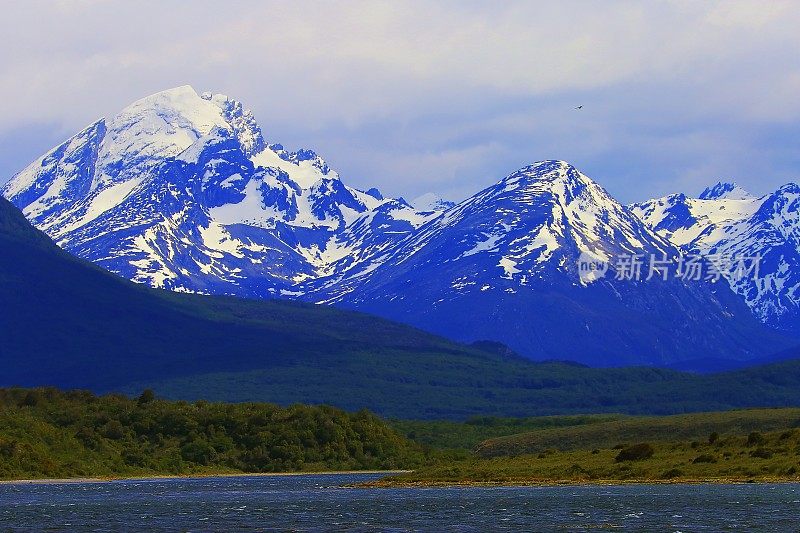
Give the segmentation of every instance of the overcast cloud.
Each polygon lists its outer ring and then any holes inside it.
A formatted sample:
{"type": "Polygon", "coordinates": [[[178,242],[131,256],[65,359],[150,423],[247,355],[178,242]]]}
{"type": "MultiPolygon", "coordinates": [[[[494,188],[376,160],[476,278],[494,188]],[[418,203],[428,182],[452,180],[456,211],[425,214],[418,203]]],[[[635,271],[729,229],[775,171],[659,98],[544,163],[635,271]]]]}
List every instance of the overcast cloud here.
{"type": "Polygon", "coordinates": [[[733,179],[758,194],[800,178],[800,31],[800,10],[789,2],[363,2],[7,2],[0,4],[0,184],[35,158],[98,117],[110,115],[142,96],[179,85],[228,94],[253,110],[268,139],[291,148],[313,147],[354,187],[378,186],[386,193],[410,198],[430,190],[458,200],[492,183],[521,166],[540,159],[557,158],[570,161],[626,202],[678,191],[695,193],[717,179],[733,179]]]}

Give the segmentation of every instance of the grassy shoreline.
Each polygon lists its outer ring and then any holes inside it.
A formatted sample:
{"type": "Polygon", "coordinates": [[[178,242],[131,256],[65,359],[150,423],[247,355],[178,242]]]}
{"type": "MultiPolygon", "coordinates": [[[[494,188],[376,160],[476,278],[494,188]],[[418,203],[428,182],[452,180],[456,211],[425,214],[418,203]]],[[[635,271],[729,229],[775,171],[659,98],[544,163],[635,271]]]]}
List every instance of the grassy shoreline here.
{"type": "Polygon", "coordinates": [[[651,479],[629,479],[625,480],[613,479],[584,479],[534,480],[502,481],[493,482],[489,481],[407,481],[379,480],[360,484],[354,486],[364,488],[439,488],[508,487],[537,487],[584,486],[658,485],[705,485],[709,484],[722,485],[767,484],[795,484],[800,483],[800,478],[794,477],[768,477],[764,478],[695,478],[663,480],[651,479]]]}
{"type": "Polygon", "coordinates": [[[0,485],[41,484],[95,483],[103,483],[115,481],[146,481],[168,479],[201,479],[247,477],[294,477],[324,475],[393,474],[411,473],[411,470],[346,470],[344,471],[312,471],[290,472],[258,472],[254,473],[234,472],[174,474],[131,476],[101,476],[91,477],[57,478],[11,479],[0,480],[0,485]]]}
{"type": "MultiPolygon", "coordinates": [[[[468,486],[558,485],[652,483],[703,483],[800,482],[800,430],[793,428],[764,433],[753,431],[747,434],[721,434],[714,432],[701,439],[652,440],[648,442],[626,441],[615,444],[618,432],[607,438],[603,446],[594,447],[597,441],[587,448],[576,440],[568,449],[547,448],[537,453],[514,455],[472,456],[447,462],[425,465],[412,472],[391,476],[372,482],[371,486],[399,487],[468,486]]],[[[585,432],[595,431],[591,426],[586,426],[585,432]]],[[[526,442],[535,436],[530,434],[526,442]]]]}
{"type": "Polygon", "coordinates": [[[0,478],[13,483],[54,483],[144,479],[371,472],[387,474],[374,483],[387,486],[522,485],[697,482],[800,481],[800,408],[748,410],[659,417],[592,415],[516,419],[481,417],[460,423],[441,421],[386,421],[366,411],[350,413],[326,406],[194,403],[159,400],[148,390],[136,399],[116,395],[96,396],[85,391],[0,388],[0,478]]]}
{"type": "Polygon", "coordinates": [[[652,485],[700,485],[707,484],[730,485],[753,484],[783,484],[800,483],[800,477],[788,477],[784,476],[751,478],[733,478],[729,477],[717,478],[693,478],[664,480],[652,479],[539,479],[492,481],[407,481],[393,480],[392,476],[398,474],[409,474],[415,472],[410,470],[350,470],[346,471],[326,471],[253,473],[233,472],[152,475],[138,476],[108,476],[65,478],[12,479],[0,480],[0,485],[38,485],[61,484],[100,483],[120,481],[149,481],[179,479],[212,479],[246,477],[250,478],[293,477],[324,475],[337,475],[384,474],[389,477],[373,481],[343,486],[347,488],[444,488],[503,487],[536,487],[589,486],[652,485]]]}

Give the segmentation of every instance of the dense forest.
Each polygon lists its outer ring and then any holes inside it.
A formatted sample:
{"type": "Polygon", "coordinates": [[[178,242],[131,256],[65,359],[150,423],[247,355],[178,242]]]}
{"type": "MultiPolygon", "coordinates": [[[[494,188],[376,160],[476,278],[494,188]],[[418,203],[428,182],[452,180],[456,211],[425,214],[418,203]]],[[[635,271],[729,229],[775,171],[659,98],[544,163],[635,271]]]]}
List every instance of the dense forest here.
{"type": "Polygon", "coordinates": [[[327,406],[314,407],[299,405],[284,407],[261,403],[224,404],[200,401],[192,403],[160,400],[150,390],[133,399],[118,395],[97,396],[85,391],[62,392],[51,388],[23,389],[0,389],[0,477],[5,479],[239,472],[261,472],[407,468],[417,466],[426,459],[423,447],[408,440],[368,411],[349,413],[327,406]]]}

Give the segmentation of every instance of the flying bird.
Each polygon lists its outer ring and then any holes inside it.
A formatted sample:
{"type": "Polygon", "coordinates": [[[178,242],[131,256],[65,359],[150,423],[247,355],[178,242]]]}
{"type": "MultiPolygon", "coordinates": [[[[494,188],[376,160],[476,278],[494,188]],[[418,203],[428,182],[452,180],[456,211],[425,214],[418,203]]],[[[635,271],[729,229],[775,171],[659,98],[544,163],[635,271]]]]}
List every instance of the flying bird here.
{"type": "Polygon", "coordinates": [[[579,110],[583,108],[583,105],[580,105],[574,108],[577,110],[579,110]]]}

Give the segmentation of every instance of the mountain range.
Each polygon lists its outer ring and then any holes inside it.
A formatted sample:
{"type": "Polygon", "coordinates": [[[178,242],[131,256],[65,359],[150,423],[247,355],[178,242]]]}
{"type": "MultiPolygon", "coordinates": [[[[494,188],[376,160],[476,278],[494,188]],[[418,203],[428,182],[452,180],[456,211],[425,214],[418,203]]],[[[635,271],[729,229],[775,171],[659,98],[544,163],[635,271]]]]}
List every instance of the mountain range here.
{"type": "Polygon", "coordinates": [[[100,119],[13,176],[1,192],[63,249],[133,281],[174,291],[269,299],[293,299],[359,310],[410,324],[458,341],[500,340],[516,352],[535,359],[566,359],[599,366],[636,364],[669,365],[700,359],[749,360],[793,347],[798,330],[796,290],[797,220],[791,185],[757,200],[723,183],[692,201],[680,195],[626,207],[572,165],[562,161],[541,161],[520,169],[456,205],[429,195],[414,201],[385,197],[376,189],[360,190],[347,186],[320,156],[308,149],[293,151],[266,141],[252,114],[226,95],[199,94],[187,85],[143,98],[109,119],[100,119]],[[725,271],[719,280],[678,278],[674,271],[683,253],[713,254],[719,252],[764,256],[758,276],[736,281],[725,271]],[[581,276],[580,261],[589,260],[607,264],[623,256],[657,257],[666,265],[667,275],[640,279],[626,278],[617,266],[602,276],[581,276]],[[718,216],[722,207],[736,216],[718,216]]]}
{"type": "MultiPolygon", "coordinates": [[[[206,389],[208,399],[230,398],[282,402],[327,403],[355,409],[372,406],[384,412],[399,411],[398,403],[409,402],[408,413],[423,417],[419,404],[433,412],[440,402],[442,415],[469,395],[451,386],[435,393],[429,377],[465,382],[458,386],[470,389],[464,373],[481,369],[482,373],[513,376],[532,365],[512,355],[496,354],[496,347],[477,348],[461,345],[404,325],[357,312],[284,300],[265,301],[178,293],[151,288],[125,280],[58,248],[45,234],[33,228],[14,206],[0,197],[0,353],[2,368],[0,386],[55,386],[66,389],[85,388],[100,392],[141,389],[148,385],[175,392],[174,382],[183,380],[206,389]],[[241,377],[227,387],[225,375],[241,377]],[[444,400],[450,394],[460,401],[444,400]]],[[[187,387],[174,394],[179,398],[188,396],[187,387]]]]}
{"type": "Polygon", "coordinates": [[[45,234],[31,227],[19,210],[0,197],[0,363],[0,386],[52,386],[134,394],[151,387],[161,397],[188,400],[331,404],[350,410],[366,408],[389,417],[465,419],[475,415],[530,416],[540,414],[612,412],[661,414],[761,406],[796,405],[800,398],[800,361],[789,361],[713,375],[698,375],[648,367],[599,369],[558,362],[531,362],[496,343],[458,344],[399,323],[333,307],[278,300],[269,301],[175,293],[132,283],[59,249],[45,234]]]}
{"type": "Polygon", "coordinates": [[[766,195],[755,196],[733,183],[721,182],[706,189],[695,199],[681,193],[633,205],[633,211],[657,233],[689,253],[732,258],[758,257],[758,270],[751,275],[736,275],[736,263],[722,272],[730,287],[742,298],[761,321],[778,329],[800,334],[800,185],[789,183],[766,195]]]}

